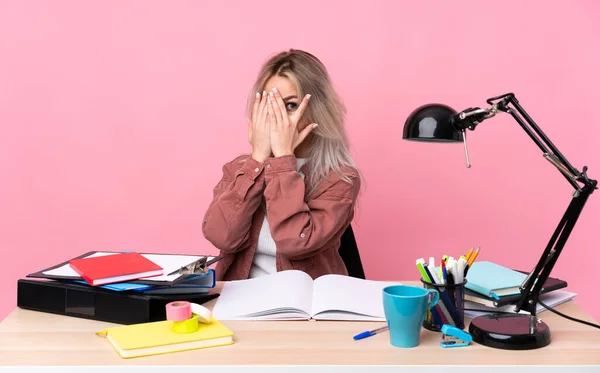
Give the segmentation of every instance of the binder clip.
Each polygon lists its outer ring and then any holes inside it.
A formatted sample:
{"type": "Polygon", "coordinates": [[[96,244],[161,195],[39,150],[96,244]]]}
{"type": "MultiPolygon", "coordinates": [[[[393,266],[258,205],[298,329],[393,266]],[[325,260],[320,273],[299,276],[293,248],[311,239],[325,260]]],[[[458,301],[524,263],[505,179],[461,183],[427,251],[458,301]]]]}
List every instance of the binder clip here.
{"type": "Polygon", "coordinates": [[[169,276],[177,274],[184,275],[200,274],[204,274],[206,271],[207,257],[205,256],[199,259],[168,274],[169,276]]]}
{"type": "Polygon", "coordinates": [[[442,340],[440,343],[441,347],[445,348],[464,347],[468,346],[472,341],[472,336],[464,331],[454,326],[444,324],[441,329],[442,335],[442,340]]]}
{"type": "Polygon", "coordinates": [[[205,274],[209,266],[213,264],[217,261],[223,258],[223,256],[219,256],[215,257],[209,261],[207,256],[204,256],[199,259],[168,274],[168,276],[177,274],[182,275],[190,275],[205,274]]]}

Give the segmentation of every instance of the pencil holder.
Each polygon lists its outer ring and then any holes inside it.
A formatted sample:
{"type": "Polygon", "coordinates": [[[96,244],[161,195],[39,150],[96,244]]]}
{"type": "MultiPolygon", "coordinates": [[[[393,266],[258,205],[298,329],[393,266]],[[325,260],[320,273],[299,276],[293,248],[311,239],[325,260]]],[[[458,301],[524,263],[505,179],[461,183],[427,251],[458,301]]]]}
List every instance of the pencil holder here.
{"type": "Polygon", "coordinates": [[[456,327],[460,329],[464,329],[464,298],[466,279],[461,284],[434,284],[422,279],[421,280],[425,289],[436,289],[439,293],[439,301],[437,305],[427,310],[425,316],[423,323],[423,327],[429,330],[439,332],[444,324],[448,324],[456,327]]]}

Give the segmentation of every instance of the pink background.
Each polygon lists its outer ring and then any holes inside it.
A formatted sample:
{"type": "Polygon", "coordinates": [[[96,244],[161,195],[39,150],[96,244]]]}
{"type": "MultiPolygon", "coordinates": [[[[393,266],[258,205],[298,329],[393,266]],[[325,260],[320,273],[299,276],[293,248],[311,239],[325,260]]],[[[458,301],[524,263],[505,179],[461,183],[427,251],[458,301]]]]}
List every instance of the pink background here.
{"type": "MultiPolygon", "coordinates": [[[[370,279],[419,279],[414,263],[417,257],[460,255],[473,246],[482,246],[481,259],[527,270],[532,269],[570,200],[570,187],[508,114],[486,122],[469,135],[472,169],[465,169],[463,147],[409,143],[401,140],[404,119],[419,104],[437,101],[462,109],[485,104],[487,97],[514,91],[524,107],[576,167],[590,166],[589,177],[600,178],[600,158],[598,154],[600,83],[600,6],[595,1],[506,1],[499,3],[475,1],[431,2],[397,1],[305,1],[292,3],[244,1],[102,1],[0,1],[0,178],[0,319],[16,306],[16,280],[31,272],[95,249],[127,249],[151,252],[215,253],[200,231],[201,220],[224,162],[248,150],[244,103],[259,66],[269,54],[291,47],[305,49],[323,59],[348,107],[348,125],[353,153],[367,179],[354,225],[367,274],[370,279]]],[[[552,275],[567,279],[570,290],[580,293],[576,301],[599,320],[597,291],[599,196],[592,195],[552,275]]]]}

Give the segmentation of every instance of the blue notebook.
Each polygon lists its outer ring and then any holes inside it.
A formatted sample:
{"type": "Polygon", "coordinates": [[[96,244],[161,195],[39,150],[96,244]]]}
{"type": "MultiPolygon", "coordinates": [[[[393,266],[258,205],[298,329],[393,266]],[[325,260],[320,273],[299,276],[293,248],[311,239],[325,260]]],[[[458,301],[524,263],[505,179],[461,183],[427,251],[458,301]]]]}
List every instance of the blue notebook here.
{"type": "Polygon", "coordinates": [[[496,298],[511,295],[520,294],[520,287],[527,275],[491,262],[483,261],[473,263],[473,264],[468,270],[466,278],[467,282],[465,288],[492,298],[496,298]]]}
{"type": "MultiPolygon", "coordinates": [[[[137,282],[124,282],[108,284],[99,286],[99,287],[115,291],[127,291],[131,290],[146,294],[193,294],[208,293],[208,288],[214,288],[216,284],[216,274],[214,269],[209,269],[207,273],[201,274],[190,275],[173,285],[161,286],[136,283],[137,282]]],[[[75,283],[87,285],[87,282],[83,280],[74,280],[75,283]]]]}
{"type": "Polygon", "coordinates": [[[134,289],[146,295],[179,294],[197,294],[208,293],[210,288],[214,288],[216,285],[216,273],[214,269],[209,269],[206,273],[202,274],[189,275],[189,276],[173,285],[167,286],[155,286],[147,288],[134,289]]]}
{"type": "MultiPolygon", "coordinates": [[[[99,287],[115,291],[125,291],[132,290],[141,291],[147,289],[152,288],[152,285],[140,284],[129,282],[122,282],[120,283],[116,283],[101,285],[99,287]]],[[[74,280],[75,284],[76,283],[87,285],[89,284],[86,281],[82,280],[74,280]]]]}

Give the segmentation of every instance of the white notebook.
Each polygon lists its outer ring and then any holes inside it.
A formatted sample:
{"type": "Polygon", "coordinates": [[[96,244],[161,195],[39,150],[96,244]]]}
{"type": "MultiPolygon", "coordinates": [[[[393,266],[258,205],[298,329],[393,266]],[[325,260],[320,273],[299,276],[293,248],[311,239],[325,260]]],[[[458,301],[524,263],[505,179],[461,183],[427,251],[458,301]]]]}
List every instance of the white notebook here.
{"type": "Polygon", "coordinates": [[[383,309],[383,288],[394,283],[359,279],[341,275],[324,275],[313,281],[311,277],[303,271],[289,270],[251,279],[226,282],[213,309],[213,316],[219,320],[306,320],[310,319],[323,320],[386,321],[383,309]]]}
{"type": "MultiPolygon", "coordinates": [[[[515,304],[498,307],[488,307],[482,304],[465,300],[464,304],[465,312],[464,310],[465,317],[472,318],[483,315],[496,312],[509,313],[514,313],[515,304]]],[[[577,293],[570,292],[562,290],[556,290],[551,292],[540,294],[539,299],[549,307],[554,307],[575,298],[577,293]]],[[[546,311],[546,308],[539,304],[537,304],[536,310],[536,314],[546,311]]],[[[530,314],[526,311],[520,310],[519,314],[530,314]]]]}

